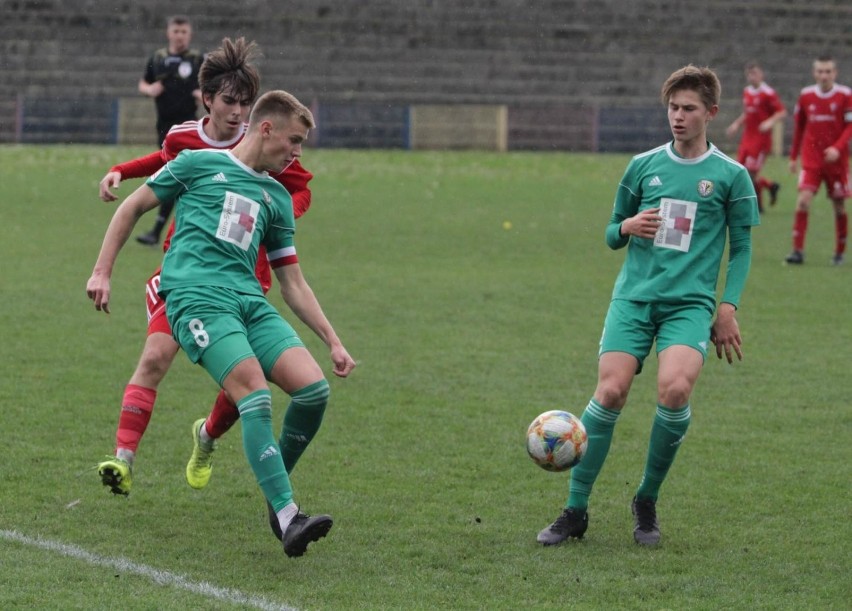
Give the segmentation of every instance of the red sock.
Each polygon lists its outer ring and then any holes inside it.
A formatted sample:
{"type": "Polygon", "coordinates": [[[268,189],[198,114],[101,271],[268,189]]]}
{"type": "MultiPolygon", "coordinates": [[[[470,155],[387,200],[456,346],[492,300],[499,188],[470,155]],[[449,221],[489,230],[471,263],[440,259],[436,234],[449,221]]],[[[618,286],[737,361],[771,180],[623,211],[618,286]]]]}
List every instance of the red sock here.
{"type": "Polygon", "coordinates": [[[760,176],[757,180],[755,185],[758,196],[763,189],[768,189],[772,186],[773,182],[764,177],[760,176]]]}
{"type": "Polygon", "coordinates": [[[794,217],[793,234],[793,249],[797,251],[803,251],[808,223],[808,211],[804,210],[797,210],[794,217]]]}
{"type": "Polygon", "coordinates": [[[130,450],[135,453],[149,423],[157,394],[155,390],[131,384],[128,384],[125,389],[116,437],[116,452],[120,449],[130,450]]]}
{"type": "Polygon", "coordinates": [[[836,254],[844,254],[846,245],[848,229],[848,217],[845,212],[835,217],[836,235],[836,254]]]}
{"type": "Polygon", "coordinates": [[[230,429],[239,418],[239,412],[236,406],[228,397],[224,390],[220,390],[210,414],[206,420],[205,427],[207,432],[212,439],[217,439],[230,429]]]}

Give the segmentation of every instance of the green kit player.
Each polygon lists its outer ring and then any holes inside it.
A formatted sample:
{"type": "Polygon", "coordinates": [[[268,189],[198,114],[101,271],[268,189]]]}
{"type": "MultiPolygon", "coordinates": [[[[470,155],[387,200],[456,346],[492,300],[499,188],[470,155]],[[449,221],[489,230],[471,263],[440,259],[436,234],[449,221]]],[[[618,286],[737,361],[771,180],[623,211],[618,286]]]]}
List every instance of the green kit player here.
{"type": "Polygon", "coordinates": [[[166,315],[176,338],[191,360],[201,365],[232,398],[240,412],[245,453],[280,527],[284,549],[288,556],[301,556],[309,543],[326,535],[333,524],[330,515],[308,516],[298,510],[287,474],[319,429],[329,396],[329,386],[321,369],[293,329],[267,301],[254,273],[260,245],[264,246],[289,308],[328,345],[335,375],[346,378],[356,365],[331,326],[301,271],[294,246],[295,225],[291,197],[283,186],[273,178],[301,155],[301,147],[314,123],[310,111],[285,91],[272,91],[260,97],[252,110],[246,135],[232,150],[185,150],[120,204],[110,224],[86,291],[98,310],[109,312],[110,278],[116,257],[141,215],[164,201],[177,200],[174,237],[163,262],[159,292],[166,300],[166,315]],[[271,394],[266,380],[270,380],[292,397],[284,418],[281,446],[272,433],[271,394]]]}
{"type": "Polygon", "coordinates": [[[658,360],[657,401],[644,474],[632,502],[635,542],[653,546],[661,540],[656,511],[657,496],[690,423],[690,397],[705,360],[709,341],[714,343],[718,358],[742,359],[742,341],[735,315],[751,263],[751,227],[760,224],[756,196],[748,171],[706,140],[707,125],[717,115],[721,84],[713,71],[689,65],[674,72],[663,85],[662,94],[674,140],[632,158],[616,191],[613,213],[606,229],[606,242],[611,249],[627,248],[627,257],[616,280],[601,339],[597,388],[582,416],[589,438],[587,454],[571,472],[569,496],[561,516],[537,535],[541,545],[556,545],[569,538],[581,538],[588,527],[588,502],[594,483],[606,459],[617,419],[626,402],[631,385],[655,342],[658,360]],[[720,303],[716,305],[716,286],[727,242],[729,247],[726,281],[720,303]]]}

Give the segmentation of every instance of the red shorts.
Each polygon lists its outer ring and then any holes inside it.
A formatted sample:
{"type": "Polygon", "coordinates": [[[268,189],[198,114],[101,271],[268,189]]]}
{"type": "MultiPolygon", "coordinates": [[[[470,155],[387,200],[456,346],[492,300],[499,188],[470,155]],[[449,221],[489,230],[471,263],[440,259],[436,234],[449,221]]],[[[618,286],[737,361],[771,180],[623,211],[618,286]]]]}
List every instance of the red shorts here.
{"type": "Polygon", "coordinates": [[[822,183],[825,183],[829,198],[836,199],[845,199],[851,197],[849,172],[845,164],[840,163],[836,163],[816,169],[808,168],[803,168],[799,175],[798,190],[807,190],[817,194],[822,183]]]}
{"type": "Polygon", "coordinates": [[[767,143],[765,140],[753,140],[744,138],[741,142],[738,151],[738,162],[744,165],[746,169],[753,173],[759,172],[762,168],[768,154],[771,150],[771,141],[767,143]]]}
{"type": "Polygon", "coordinates": [[[148,279],[145,286],[146,298],[146,306],[148,322],[147,336],[157,332],[172,335],[172,331],[166,316],[165,301],[159,297],[158,291],[160,282],[160,268],[148,279]]]}

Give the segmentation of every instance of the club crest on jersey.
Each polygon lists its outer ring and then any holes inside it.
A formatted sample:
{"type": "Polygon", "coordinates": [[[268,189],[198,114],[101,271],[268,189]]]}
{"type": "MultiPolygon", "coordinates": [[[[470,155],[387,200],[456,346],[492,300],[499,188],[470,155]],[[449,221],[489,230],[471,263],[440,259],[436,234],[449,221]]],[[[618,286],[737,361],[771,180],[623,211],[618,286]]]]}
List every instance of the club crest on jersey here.
{"type": "Polygon", "coordinates": [[[700,180],[697,186],[698,193],[703,197],[709,197],[714,191],[714,183],[709,180],[700,180]]]}
{"type": "Polygon", "coordinates": [[[187,61],[183,61],[179,64],[178,71],[179,76],[183,79],[186,79],[190,77],[193,71],[193,67],[191,63],[187,61]]]}

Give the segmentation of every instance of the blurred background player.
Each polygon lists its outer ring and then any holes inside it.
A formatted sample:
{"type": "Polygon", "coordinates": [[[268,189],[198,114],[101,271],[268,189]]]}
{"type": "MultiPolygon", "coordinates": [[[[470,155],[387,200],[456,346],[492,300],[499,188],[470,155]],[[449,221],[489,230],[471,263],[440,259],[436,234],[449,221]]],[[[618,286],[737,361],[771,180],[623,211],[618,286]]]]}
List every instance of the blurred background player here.
{"type": "Polygon", "coordinates": [[[714,71],[689,65],[672,73],[661,89],[673,138],[669,143],[633,157],[617,189],[613,211],[605,232],[607,245],[613,249],[627,248],[625,260],[614,287],[600,343],[597,387],[581,418],[588,434],[588,449],[581,462],[570,471],[570,491],[561,515],[536,537],[542,545],[556,545],[570,538],[582,538],[589,524],[588,507],[591,491],[608,455],[617,419],[625,406],[630,388],[652,346],[656,348],[658,361],[656,410],[651,430],[644,473],[631,504],[634,521],[633,539],[640,545],[656,545],[661,537],[656,508],[659,491],[682,443],[691,419],[690,397],[702,369],[710,340],[714,343],[718,358],[743,358],[736,312],[751,262],[751,227],[760,224],[755,193],[747,172],[706,140],[707,126],[717,113],[721,86],[714,71]],[[727,244],[729,249],[725,288],[717,306],[717,283],[727,244]]]}
{"type": "Polygon", "coordinates": [[[309,543],[325,536],[333,524],[331,516],[307,516],[298,509],[279,447],[272,433],[272,398],[267,379],[289,394],[293,400],[286,411],[300,411],[301,418],[321,422],[331,391],[322,370],[292,327],[266,299],[254,274],[260,243],[264,244],[284,300],[294,314],[327,345],[335,376],[347,377],[355,366],[301,272],[294,241],[295,224],[290,194],[269,175],[279,173],[298,157],[314,123],[311,112],[287,92],[275,91],[262,95],[252,110],[245,138],[230,151],[201,150],[185,151],[125,199],[115,212],[86,289],[97,310],[109,313],[110,281],[116,257],[140,216],[163,200],[179,198],[175,235],[163,262],[162,290],[167,301],[167,317],[189,360],[200,365],[236,401],[241,417],[244,450],[257,482],[277,515],[285,553],[291,557],[303,555],[309,543]]]}
{"type": "Polygon", "coordinates": [[[765,189],[770,195],[770,205],[776,205],[780,184],[759,175],[766,160],[772,149],[772,132],[774,125],[786,116],[786,109],[775,90],[765,82],[762,67],[755,61],[749,61],[745,67],[745,74],[748,85],[743,89],[743,112],[728,127],[726,132],[729,137],[734,137],[742,126],[743,132],[738,151],[738,161],[746,167],[752,179],[757,197],[759,212],[764,212],[762,193],[765,189]]]}
{"type": "MultiPolygon", "coordinates": [[[[118,187],[121,179],[151,176],[181,151],[208,148],[228,149],[239,142],[245,133],[245,120],[259,89],[259,73],[252,62],[257,52],[257,46],[240,38],[233,42],[226,37],[220,48],[208,54],[200,72],[200,80],[204,103],[210,114],[202,119],[176,126],[169,132],[161,150],[146,156],[114,166],[100,182],[100,196],[105,202],[118,199],[109,189],[118,187]]],[[[116,494],[128,495],[132,485],[132,470],[139,444],[149,424],[159,385],[169,369],[178,350],[165,316],[164,302],[158,295],[160,272],[159,268],[146,283],[146,305],[149,320],[146,340],[138,364],[124,392],[116,435],[115,453],[97,466],[103,484],[116,494]]],[[[193,470],[188,470],[187,479],[193,487],[204,487],[210,475],[213,446],[212,440],[222,435],[239,418],[236,408],[222,390],[217,398],[202,434],[193,470]]],[[[296,218],[305,213],[310,206],[311,195],[307,185],[313,176],[295,161],[275,178],[291,193],[296,218]]],[[[271,275],[266,257],[258,258],[257,278],[265,292],[271,287],[271,275]]],[[[195,440],[200,427],[197,421],[192,433],[195,440]]],[[[172,226],[164,244],[164,250],[168,249],[172,226]]]]}
{"type": "MultiPolygon", "coordinates": [[[[153,98],[155,102],[157,118],[156,127],[158,138],[158,146],[162,146],[169,129],[174,125],[196,119],[197,104],[201,99],[198,76],[203,59],[203,55],[200,51],[190,48],[192,33],[191,23],[186,16],[179,15],[168,18],[166,32],[168,45],[153,52],[148,60],[143,77],[139,80],[138,89],[141,94],[153,98]]],[[[138,242],[148,245],[154,245],[159,243],[161,233],[166,224],[172,209],[172,202],[167,202],[160,207],[154,227],[148,232],[137,237],[138,242]]]]}
{"type": "Polygon", "coordinates": [[[837,69],[835,59],[825,54],[813,62],[813,76],[816,84],[803,88],[794,109],[794,132],[789,164],[790,171],[796,174],[798,167],[797,159],[801,156],[801,170],[798,181],[798,193],[792,233],[793,251],[784,259],[787,264],[802,264],[804,260],[804,249],[810,205],[821,184],[825,183],[828,196],[833,205],[835,221],[835,251],[830,263],[837,265],[843,263],[848,231],[848,220],[844,200],[850,196],[849,171],[849,142],[852,135],[852,89],[836,83],[837,69]]]}

